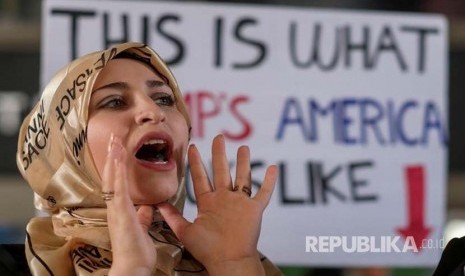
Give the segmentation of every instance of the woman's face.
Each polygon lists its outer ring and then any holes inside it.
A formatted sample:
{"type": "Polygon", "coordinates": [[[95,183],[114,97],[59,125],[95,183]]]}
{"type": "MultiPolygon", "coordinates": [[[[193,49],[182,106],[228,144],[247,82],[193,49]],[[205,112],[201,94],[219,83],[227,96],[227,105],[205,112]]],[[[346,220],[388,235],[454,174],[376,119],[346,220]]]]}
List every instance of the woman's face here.
{"type": "Polygon", "coordinates": [[[95,83],[89,106],[89,117],[87,135],[90,150],[99,174],[102,175],[107,153],[108,144],[112,133],[116,136],[120,137],[127,152],[127,164],[130,196],[135,204],[155,204],[169,199],[176,193],[184,163],[184,158],[188,142],[188,127],[183,116],[178,110],[173,92],[161,77],[157,75],[153,69],[142,62],[126,58],[110,60],[100,73],[95,83]]]}

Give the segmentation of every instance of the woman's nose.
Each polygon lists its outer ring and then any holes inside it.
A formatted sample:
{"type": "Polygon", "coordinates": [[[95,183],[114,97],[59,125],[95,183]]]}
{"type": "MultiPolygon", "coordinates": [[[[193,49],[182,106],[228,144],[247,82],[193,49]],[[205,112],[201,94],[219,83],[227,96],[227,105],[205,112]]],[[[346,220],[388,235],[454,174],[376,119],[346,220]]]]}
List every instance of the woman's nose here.
{"type": "Polygon", "coordinates": [[[150,102],[146,102],[138,107],[138,109],[136,113],[135,120],[137,124],[142,124],[149,123],[156,124],[164,121],[165,119],[165,114],[161,107],[156,104],[152,101],[150,99],[150,102]]]}

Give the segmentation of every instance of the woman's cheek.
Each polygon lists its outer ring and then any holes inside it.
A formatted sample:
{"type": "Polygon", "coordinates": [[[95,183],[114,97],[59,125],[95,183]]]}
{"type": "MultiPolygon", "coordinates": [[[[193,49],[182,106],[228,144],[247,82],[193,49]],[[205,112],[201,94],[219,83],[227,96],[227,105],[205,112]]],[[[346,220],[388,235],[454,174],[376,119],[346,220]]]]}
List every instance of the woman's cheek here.
{"type": "Polygon", "coordinates": [[[110,139],[110,135],[106,135],[105,129],[101,127],[99,132],[98,130],[99,128],[93,123],[89,122],[87,132],[87,141],[91,155],[94,161],[94,163],[99,174],[102,176],[104,165],[106,158],[108,143],[110,139]]]}

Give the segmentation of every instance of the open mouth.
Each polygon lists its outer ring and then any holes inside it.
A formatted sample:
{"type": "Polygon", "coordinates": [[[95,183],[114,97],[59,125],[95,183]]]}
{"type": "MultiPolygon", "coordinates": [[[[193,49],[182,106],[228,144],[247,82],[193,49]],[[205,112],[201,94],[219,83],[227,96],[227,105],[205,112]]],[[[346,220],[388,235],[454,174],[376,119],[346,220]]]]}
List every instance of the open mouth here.
{"type": "Polygon", "coordinates": [[[136,158],[145,161],[153,163],[162,164],[167,163],[169,159],[169,146],[167,141],[160,139],[152,139],[145,142],[137,151],[135,155],[136,158]]]}

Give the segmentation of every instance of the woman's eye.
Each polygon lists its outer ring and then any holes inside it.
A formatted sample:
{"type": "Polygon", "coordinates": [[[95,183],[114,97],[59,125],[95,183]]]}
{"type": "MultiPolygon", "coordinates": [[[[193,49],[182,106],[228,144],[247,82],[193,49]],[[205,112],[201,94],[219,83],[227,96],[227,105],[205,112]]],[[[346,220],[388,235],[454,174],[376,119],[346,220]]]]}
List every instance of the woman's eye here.
{"type": "Polygon", "coordinates": [[[174,100],[173,96],[172,96],[168,94],[165,94],[161,95],[156,95],[153,97],[156,104],[164,106],[172,106],[175,104],[175,100],[174,100]]]}
{"type": "Polygon", "coordinates": [[[122,97],[115,97],[106,100],[102,102],[101,107],[104,108],[111,108],[115,109],[120,108],[126,105],[122,97]]]}

